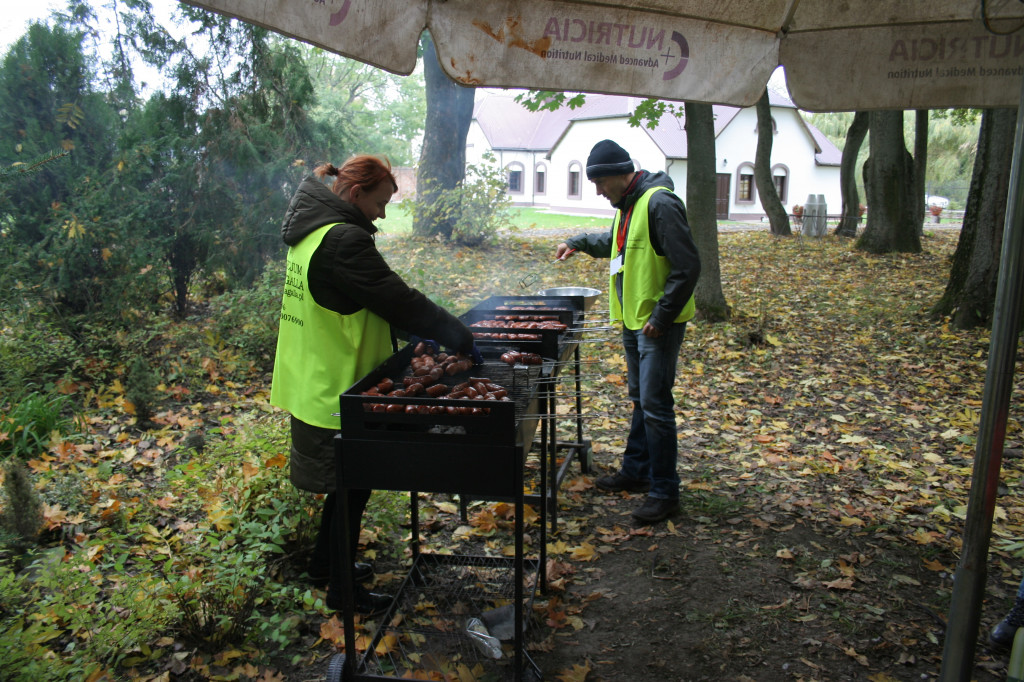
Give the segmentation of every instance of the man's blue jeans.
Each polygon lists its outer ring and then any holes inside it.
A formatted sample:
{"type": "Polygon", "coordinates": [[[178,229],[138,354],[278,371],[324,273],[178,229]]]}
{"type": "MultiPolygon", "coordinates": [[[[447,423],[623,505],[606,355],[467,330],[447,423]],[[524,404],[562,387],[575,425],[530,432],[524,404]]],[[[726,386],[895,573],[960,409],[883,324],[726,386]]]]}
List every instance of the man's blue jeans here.
{"type": "Polygon", "coordinates": [[[623,457],[622,474],[636,480],[651,479],[650,497],[669,500],[678,500],[680,480],[677,470],[678,445],[672,389],[675,379],[678,358],[686,327],[684,322],[675,324],[659,338],[646,337],[641,330],[623,330],[623,339],[628,375],[628,395],[633,404],[632,422],[623,457]]]}

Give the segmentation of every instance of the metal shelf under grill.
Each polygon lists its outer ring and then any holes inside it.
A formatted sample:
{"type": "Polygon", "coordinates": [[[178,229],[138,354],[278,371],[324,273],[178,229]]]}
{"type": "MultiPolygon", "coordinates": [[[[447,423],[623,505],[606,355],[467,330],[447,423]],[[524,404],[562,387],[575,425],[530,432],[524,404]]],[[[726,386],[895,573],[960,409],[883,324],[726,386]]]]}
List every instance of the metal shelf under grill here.
{"type": "MultiPolygon", "coordinates": [[[[472,670],[481,665],[485,672],[478,678],[479,682],[518,679],[514,668],[515,654],[513,645],[503,644],[501,659],[495,660],[485,654],[466,632],[467,619],[514,604],[514,562],[512,558],[421,553],[417,556],[392,606],[363,655],[360,679],[390,679],[462,666],[472,670]]],[[[524,612],[530,612],[536,585],[537,565],[536,560],[526,560],[526,577],[524,612]]],[[[529,656],[525,656],[525,676],[540,679],[541,673],[529,656]]]]}

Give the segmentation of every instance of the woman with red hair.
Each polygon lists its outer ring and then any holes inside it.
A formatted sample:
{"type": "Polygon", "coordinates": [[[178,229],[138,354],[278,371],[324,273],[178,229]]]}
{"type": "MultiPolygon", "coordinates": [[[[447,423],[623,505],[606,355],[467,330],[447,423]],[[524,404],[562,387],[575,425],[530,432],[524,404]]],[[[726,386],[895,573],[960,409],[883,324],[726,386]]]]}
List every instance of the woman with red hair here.
{"type": "MultiPolygon", "coordinates": [[[[341,567],[330,559],[341,552],[330,545],[340,536],[340,510],[336,510],[334,437],[339,433],[338,396],[379,365],[398,349],[394,329],[434,340],[456,352],[477,356],[471,332],[461,321],[406,284],[387,264],[375,246],[376,220],[385,218],[387,204],[398,187],[387,161],[366,155],[353,157],[340,168],[325,163],[304,179],[291,199],[281,231],[288,248],[287,269],[270,403],[291,413],[290,479],[297,488],[326,495],[319,532],[309,568],[311,580],[328,584],[326,602],[329,608],[342,608],[341,567]],[[335,178],[329,189],[323,179],[335,178]]],[[[350,556],[355,556],[361,517],[371,491],[349,490],[350,556]]],[[[366,615],[386,610],[391,598],[356,584],[354,610],[366,615]]],[[[367,564],[356,562],[353,573],[358,584],[373,579],[373,568],[367,564]]]]}

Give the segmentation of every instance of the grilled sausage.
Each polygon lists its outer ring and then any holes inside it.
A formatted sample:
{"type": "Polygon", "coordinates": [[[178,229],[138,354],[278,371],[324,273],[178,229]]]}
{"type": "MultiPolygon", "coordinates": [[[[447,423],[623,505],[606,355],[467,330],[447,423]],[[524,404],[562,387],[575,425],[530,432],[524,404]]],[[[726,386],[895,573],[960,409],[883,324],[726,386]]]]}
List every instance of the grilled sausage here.
{"type": "Polygon", "coordinates": [[[443,395],[449,391],[449,388],[444,384],[435,384],[430,386],[425,389],[427,395],[434,398],[439,397],[443,395]]]}

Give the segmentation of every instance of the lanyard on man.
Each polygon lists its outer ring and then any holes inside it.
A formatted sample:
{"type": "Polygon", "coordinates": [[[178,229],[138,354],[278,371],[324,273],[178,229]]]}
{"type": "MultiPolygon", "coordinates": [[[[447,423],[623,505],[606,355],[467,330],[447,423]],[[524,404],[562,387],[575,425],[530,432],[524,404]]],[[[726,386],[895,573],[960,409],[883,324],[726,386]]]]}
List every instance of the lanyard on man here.
{"type": "MultiPolygon", "coordinates": [[[[636,202],[633,202],[624,214],[617,231],[617,254],[624,255],[624,248],[626,235],[633,210],[636,202]]],[[[643,171],[636,173],[623,194],[624,198],[630,196],[634,190],[643,171]]]]}

